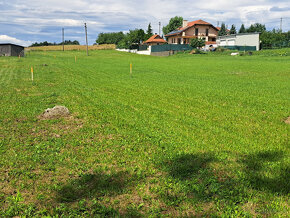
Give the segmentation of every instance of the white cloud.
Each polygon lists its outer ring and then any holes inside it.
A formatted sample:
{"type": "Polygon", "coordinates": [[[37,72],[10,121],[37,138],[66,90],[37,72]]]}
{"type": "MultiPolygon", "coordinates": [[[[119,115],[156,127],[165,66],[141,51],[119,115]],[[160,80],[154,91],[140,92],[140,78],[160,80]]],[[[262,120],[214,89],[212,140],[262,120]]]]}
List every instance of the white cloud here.
{"type": "Polygon", "coordinates": [[[32,42],[30,41],[26,41],[22,40],[12,37],[11,37],[7,35],[0,35],[0,43],[9,43],[16,44],[24,46],[28,46],[32,44],[32,42]]]}

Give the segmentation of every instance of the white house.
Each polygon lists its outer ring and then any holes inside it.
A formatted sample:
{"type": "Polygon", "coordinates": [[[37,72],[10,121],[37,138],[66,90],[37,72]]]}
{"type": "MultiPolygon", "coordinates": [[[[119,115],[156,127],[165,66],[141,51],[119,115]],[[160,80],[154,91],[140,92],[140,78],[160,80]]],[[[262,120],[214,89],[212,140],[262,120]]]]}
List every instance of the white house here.
{"type": "Polygon", "coordinates": [[[221,36],[218,37],[217,41],[217,45],[220,46],[255,46],[256,48],[256,50],[260,50],[260,33],[244,33],[240,34],[236,34],[221,36]]]}

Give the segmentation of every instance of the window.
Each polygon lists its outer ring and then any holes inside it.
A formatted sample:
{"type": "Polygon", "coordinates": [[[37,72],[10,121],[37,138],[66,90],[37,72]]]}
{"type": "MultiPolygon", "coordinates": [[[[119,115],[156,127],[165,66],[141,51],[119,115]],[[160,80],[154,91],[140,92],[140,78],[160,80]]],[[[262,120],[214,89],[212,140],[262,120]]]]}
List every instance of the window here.
{"type": "Polygon", "coordinates": [[[195,36],[198,36],[198,28],[196,28],[195,31],[195,36]]]}
{"type": "Polygon", "coordinates": [[[209,29],[206,29],[206,36],[210,35],[209,34],[209,29]]]}

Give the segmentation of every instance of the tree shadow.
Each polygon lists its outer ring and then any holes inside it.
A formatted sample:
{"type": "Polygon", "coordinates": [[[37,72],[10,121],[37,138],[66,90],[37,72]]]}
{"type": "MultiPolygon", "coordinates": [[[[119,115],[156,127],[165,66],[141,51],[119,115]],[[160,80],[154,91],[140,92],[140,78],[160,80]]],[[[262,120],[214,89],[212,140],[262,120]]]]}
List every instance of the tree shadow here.
{"type": "Polygon", "coordinates": [[[279,152],[261,152],[239,158],[237,162],[242,165],[231,168],[225,168],[221,167],[224,163],[220,160],[212,153],[188,154],[184,154],[178,155],[173,158],[167,159],[159,166],[168,174],[168,181],[173,181],[173,185],[166,187],[166,191],[161,193],[162,197],[167,204],[176,205],[184,200],[188,200],[198,202],[221,202],[225,205],[231,205],[235,208],[235,205],[246,203],[252,193],[248,190],[253,189],[265,191],[269,191],[285,195],[289,193],[289,167],[285,166],[274,166],[276,162],[280,161],[283,157],[283,153],[279,152]],[[274,163],[269,169],[267,166],[274,163]]]}
{"type": "Polygon", "coordinates": [[[64,202],[68,203],[77,201],[82,199],[89,198],[94,198],[103,196],[107,195],[108,196],[112,196],[124,193],[128,187],[133,186],[137,179],[136,176],[131,175],[126,172],[117,172],[108,174],[97,172],[93,174],[86,174],[77,179],[71,181],[67,184],[61,187],[57,193],[57,202],[64,202]]]}
{"type": "Polygon", "coordinates": [[[120,195],[128,193],[132,187],[136,186],[138,182],[142,181],[142,176],[133,175],[128,172],[124,171],[105,173],[101,171],[96,171],[98,172],[83,175],[76,179],[70,181],[59,189],[56,194],[56,200],[59,206],[63,204],[64,208],[58,207],[58,211],[55,213],[61,216],[81,215],[82,216],[84,212],[86,215],[90,214],[91,216],[104,217],[140,217],[142,216],[136,208],[123,208],[122,212],[115,208],[109,204],[105,205],[101,203],[104,197],[113,198],[118,195],[120,195]]]}
{"type": "MultiPolygon", "coordinates": [[[[164,161],[162,165],[164,170],[168,173],[168,177],[175,180],[175,184],[179,184],[182,188],[182,191],[176,195],[182,196],[186,198],[190,198],[198,202],[207,202],[213,199],[217,199],[227,201],[236,202],[240,202],[242,197],[245,197],[246,193],[245,191],[245,187],[240,184],[238,180],[230,177],[215,169],[211,165],[211,163],[218,163],[219,161],[214,154],[210,153],[202,153],[198,154],[187,154],[179,155],[169,160],[164,161]]],[[[178,196],[174,196],[174,194],[165,193],[163,197],[168,201],[172,203],[175,201],[178,203],[178,196]]]]}
{"type": "Polygon", "coordinates": [[[258,190],[267,191],[274,193],[285,194],[289,194],[290,187],[289,183],[290,175],[290,170],[289,165],[284,165],[280,162],[284,157],[283,151],[264,151],[248,155],[241,159],[240,161],[244,166],[244,171],[247,179],[250,183],[252,187],[258,190]]]}

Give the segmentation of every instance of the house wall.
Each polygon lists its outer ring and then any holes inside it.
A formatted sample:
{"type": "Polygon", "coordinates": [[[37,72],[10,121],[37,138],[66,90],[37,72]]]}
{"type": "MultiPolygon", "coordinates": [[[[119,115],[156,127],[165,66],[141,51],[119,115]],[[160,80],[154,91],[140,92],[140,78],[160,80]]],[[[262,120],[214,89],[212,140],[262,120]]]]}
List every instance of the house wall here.
{"type": "Polygon", "coordinates": [[[0,56],[10,56],[11,52],[11,46],[9,45],[0,45],[0,56]]]}
{"type": "Polygon", "coordinates": [[[159,42],[161,43],[149,42],[151,43],[146,43],[151,46],[154,45],[162,45],[166,43],[163,43],[159,42]]]}
{"type": "Polygon", "coordinates": [[[241,46],[256,46],[257,50],[260,50],[260,39],[259,34],[249,34],[245,35],[237,35],[236,40],[236,45],[241,46]]]}
{"type": "Polygon", "coordinates": [[[11,46],[11,56],[19,56],[19,54],[22,58],[24,55],[24,48],[20,46],[12,45],[11,46]]]}
{"type": "Polygon", "coordinates": [[[258,32],[257,34],[253,33],[255,34],[241,34],[225,36],[219,37],[217,41],[218,46],[256,46],[256,50],[260,50],[260,38],[258,32]]]}
{"type": "Polygon", "coordinates": [[[209,35],[207,36],[212,37],[216,37],[218,35],[218,31],[215,30],[212,26],[196,25],[192,27],[191,27],[185,31],[185,36],[194,36],[195,34],[195,29],[198,28],[198,36],[206,36],[206,29],[209,29],[209,35]]]}
{"type": "MultiPolygon", "coordinates": [[[[204,39],[207,41],[212,41],[212,39],[217,37],[218,33],[219,32],[212,27],[213,26],[196,25],[194,26],[189,28],[181,34],[176,36],[176,35],[168,37],[168,43],[171,44],[178,44],[178,38],[182,39],[181,40],[181,44],[184,44],[184,39],[181,37],[184,36],[195,36],[195,29],[198,28],[198,37],[206,38],[204,39]],[[209,30],[208,36],[206,36],[206,29],[210,29],[209,30]],[[174,39],[175,37],[175,42],[173,41],[174,39]]],[[[187,44],[189,43],[190,39],[186,39],[187,44]]]]}
{"type": "Polygon", "coordinates": [[[0,56],[19,56],[19,55],[23,57],[24,55],[24,47],[13,45],[8,44],[6,45],[0,45],[0,56]]]}

